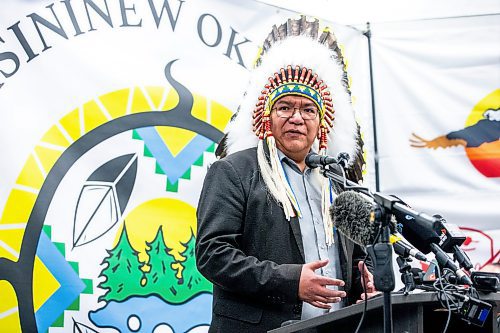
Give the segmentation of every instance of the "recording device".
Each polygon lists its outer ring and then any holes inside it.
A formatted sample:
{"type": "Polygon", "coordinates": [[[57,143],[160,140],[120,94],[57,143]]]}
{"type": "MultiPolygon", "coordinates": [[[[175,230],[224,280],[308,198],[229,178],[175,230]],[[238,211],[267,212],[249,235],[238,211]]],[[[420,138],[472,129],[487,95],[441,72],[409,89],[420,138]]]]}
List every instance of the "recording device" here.
{"type": "Polygon", "coordinates": [[[500,281],[500,273],[489,272],[485,272],[473,271],[471,274],[471,279],[475,288],[481,291],[489,293],[490,292],[495,292],[499,291],[500,281]]]}
{"type": "Polygon", "coordinates": [[[376,243],[375,245],[367,245],[366,250],[374,262],[373,275],[374,283],[375,287],[378,291],[387,292],[394,290],[395,286],[394,276],[392,264],[392,254],[391,245],[387,243],[376,243]]]}
{"type": "MultiPolygon", "coordinates": [[[[414,215],[402,213],[402,211],[395,210],[394,214],[398,223],[402,226],[401,234],[424,253],[435,252],[432,248],[431,244],[437,243],[444,252],[453,253],[455,260],[459,263],[460,267],[470,270],[473,266],[468,256],[459,246],[465,241],[466,237],[459,227],[453,224],[447,223],[443,217],[437,214],[430,218],[426,217],[425,221],[416,219],[414,215]]],[[[398,199],[401,204],[408,206],[399,198],[392,196],[398,199]]]]}
{"type": "Polygon", "coordinates": [[[411,267],[410,272],[413,276],[413,280],[416,286],[420,287],[421,289],[434,291],[434,288],[429,289],[427,288],[422,288],[424,286],[430,286],[434,284],[437,279],[437,270],[440,268],[436,260],[432,260],[429,265],[426,271],[424,271],[420,268],[415,267],[411,267]]]}
{"type": "Polygon", "coordinates": [[[342,152],[338,154],[337,158],[332,157],[327,155],[320,155],[311,151],[306,157],[305,162],[308,167],[312,168],[323,167],[333,165],[338,165],[345,169],[348,165],[349,159],[349,154],[345,152],[342,152]]]}
{"type": "MultiPolygon", "coordinates": [[[[413,277],[414,283],[417,286],[419,286],[424,284],[424,276],[425,274],[423,270],[419,268],[413,267],[410,269],[410,273],[411,273],[413,277]]],[[[404,282],[403,280],[402,282],[404,282]]]]}
{"type": "MultiPolygon", "coordinates": [[[[458,306],[449,310],[458,315],[463,320],[469,323],[482,327],[486,321],[492,308],[490,304],[468,295],[464,295],[460,293],[451,291],[441,290],[441,292],[445,292],[449,297],[455,297],[457,300],[458,306]]],[[[432,291],[436,291],[435,287],[432,287],[436,280],[435,271],[437,269],[437,265],[434,259],[425,273],[420,268],[411,268],[410,272],[413,278],[413,285],[409,276],[402,276],[402,281],[409,286],[414,286],[424,290],[432,291]]],[[[469,293],[470,289],[461,292],[469,293]]],[[[473,276],[476,272],[472,272],[473,276]]],[[[490,273],[494,275],[495,273],[490,273]]]]}
{"type": "MultiPolygon", "coordinates": [[[[366,246],[374,243],[375,238],[378,232],[378,227],[374,222],[380,213],[376,208],[375,205],[363,197],[363,195],[353,191],[344,191],[338,195],[330,211],[334,226],[346,236],[358,245],[366,246]]],[[[411,256],[423,261],[427,261],[425,255],[403,240],[399,234],[394,233],[390,235],[389,241],[393,246],[394,251],[399,255],[406,257],[411,256]]],[[[395,230],[395,225],[390,225],[391,230],[395,230]]]]}
{"type": "MultiPolygon", "coordinates": [[[[473,268],[470,260],[460,246],[466,240],[465,236],[457,226],[448,223],[439,215],[431,216],[413,210],[397,197],[374,193],[372,199],[357,192],[345,191],[338,195],[330,210],[334,226],[347,237],[357,244],[365,247],[375,263],[374,272],[374,282],[377,289],[384,292],[384,297],[395,288],[394,275],[392,271],[392,247],[399,256],[398,261],[406,293],[414,289],[416,285],[425,290],[434,290],[457,298],[459,306],[448,309],[459,315],[461,319],[475,325],[483,326],[492,308],[489,304],[469,295],[473,289],[454,289],[460,292],[451,292],[448,288],[437,289],[435,282],[441,267],[451,271],[451,277],[462,284],[473,285],[479,290],[498,291],[500,274],[477,274],[485,272],[472,272],[471,278],[460,269],[446,252],[453,253],[460,266],[467,269],[473,268]],[[436,259],[432,261],[427,272],[412,268],[408,264],[408,255],[426,260],[424,253],[434,252],[436,259]],[[389,236],[388,233],[394,233],[397,225],[389,223],[389,228],[383,227],[381,223],[373,223],[381,220],[382,214],[386,223],[385,211],[392,213],[395,217],[402,234],[415,247],[403,241],[397,233],[389,236]],[[373,242],[383,232],[384,243],[373,242]]],[[[338,159],[312,153],[306,157],[306,164],[311,168],[322,167],[326,177],[333,178],[325,173],[329,166],[346,166],[348,158],[339,155],[338,159]]],[[[445,283],[450,286],[446,280],[440,280],[441,286],[445,283]]]]}
{"type": "MultiPolygon", "coordinates": [[[[439,215],[432,215],[438,219],[434,226],[435,230],[441,234],[439,245],[445,252],[452,253],[455,260],[459,263],[460,267],[470,271],[473,269],[473,265],[470,259],[463,249],[460,247],[467,238],[457,225],[447,223],[445,219],[439,215]]],[[[498,273],[472,271],[470,278],[472,284],[475,288],[484,292],[494,292],[498,291],[500,283],[500,274],[498,273]]]]}
{"type": "Polygon", "coordinates": [[[475,298],[457,293],[450,293],[456,297],[463,302],[462,303],[457,312],[461,319],[469,323],[482,327],[484,324],[492,308],[492,305],[488,303],[475,298]]]}

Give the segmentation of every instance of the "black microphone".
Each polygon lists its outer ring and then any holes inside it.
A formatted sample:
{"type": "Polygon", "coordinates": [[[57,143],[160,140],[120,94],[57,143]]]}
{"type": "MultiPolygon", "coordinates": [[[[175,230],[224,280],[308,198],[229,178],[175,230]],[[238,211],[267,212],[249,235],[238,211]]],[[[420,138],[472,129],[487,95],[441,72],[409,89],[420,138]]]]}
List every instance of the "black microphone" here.
{"type": "Polygon", "coordinates": [[[404,237],[406,239],[420,251],[426,254],[431,252],[430,243],[439,243],[440,238],[438,234],[434,229],[434,224],[437,219],[426,215],[426,214],[413,211],[406,203],[396,196],[393,195],[385,197],[389,200],[391,197],[397,199],[397,203],[394,204],[394,208],[392,212],[398,224],[398,230],[404,237]]]}
{"type": "Polygon", "coordinates": [[[344,152],[342,152],[337,155],[338,164],[342,166],[345,170],[347,168],[350,157],[348,153],[344,152]]]}
{"type": "MultiPolygon", "coordinates": [[[[463,284],[472,285],[472,281],[452,260],[438,245],[441,239],[435,229],[439,222],[439,218],[427,216],[426,214],[413,211],[410,207],[399,198],[391,196],[399,201],[394,204],[395,208],[393,212],[396,219],[402,228],[401,232],[405,238],[409,240],[413,244],[420,250],[425,253],[433,252],[440,266],[447,268],[455,273],[459,282],[463,284]]],[[[388,197],[382,197],[387,201],[393,200],[388,197]]]]}
{"type": "Polygon", "coordinates": [[[312,152],[310,152],[306,157],[305,161],[306,165],[310,168],[315,168],[332,164],[338,164],[337,160],[333,157],[324,155],[320,155],[316,153],[312,152]]]}
{"type": "MultiPolygon", "coordinates": [[[[374,205],[360,194],[353,191],[344,191],[338,195],[333,204],[330,211],[334,226],[346,236],[358,245],[366,246],[373,243],[378,232],[378,226],[374,223],[375,215],[379,213],[374,209],[374,205]]],[[[393,232],[390,236],[389,241],[393,246],[395,253],[404,257],[412,256],[421,261],[427,261],[426,256],[411,245],[403,241],[400,235],[393,232]]],[[[395,225],[391,225],[391,230],[395,229],[395,225]]]]}
{"type": "Polygon", "coordinates": [[[400,237],[398,233],[394,233],[390,235],[390,242],[393,246],[394,249],[397,254],[401,256],[406,258],[409,256],[415,257],[417,259],[423,261],[428,261],[426,256],[421,252],[406,242],[400,237]]]}
{"type": "Polygon", "coordinates": [[[432,215],[439,220],[433,225],[435,230],[440,236],[439,246],[447,253],[453,253],[454,259],[459,263],[460,267],[465,269],[469,271],[474,267],[470,259],[460,246],[465,242],[466,238],[465,234],[460,229],[457,225],[449,223],[439,214],[432,215]]]}
{"type": "Polygon", "coordinates": [[[463,284],[472,285],[472,282],[468,275],[465,274],[440,247],[434,243],[430,244],[432,252],[435,254],[435,257],[439,265],[445,268],[449,269],[455,273],[457,277],[457,281],[463,284]]]}

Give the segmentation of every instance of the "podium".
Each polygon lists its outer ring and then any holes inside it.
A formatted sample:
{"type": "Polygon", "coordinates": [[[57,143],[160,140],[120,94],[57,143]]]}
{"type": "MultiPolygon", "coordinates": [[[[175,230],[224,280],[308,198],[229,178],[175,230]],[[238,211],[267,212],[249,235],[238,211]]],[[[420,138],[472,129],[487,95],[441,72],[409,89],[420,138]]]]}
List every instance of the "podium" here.
{"type": "MultiPolygon", "coordinates": [[[[393,329],[394,333],[424,333],[443,332],[448,316],[448,311],[442,307],[435,292],[424,292],[407,295],[397,294],[391,294],[393,329]]],[[[302,321],[269,331],[269,333],[289,333],[293,332],[314,333],[326,332],[333,333],[354,333],[363,313],[364,304],[356,304],[318,317],[302,321]]],[[[499,333],[497,318],[500,302],[500,293],[480,294],[480,299],[494,305],[483,327],[471,325],[459,318],[456,313],[452,313],[447,332],[474,333],[499,333]]],[[[364,333],[383,333],[383,296],[381,295],[368,301],[364,322],[360,331],[364,333]]]]}

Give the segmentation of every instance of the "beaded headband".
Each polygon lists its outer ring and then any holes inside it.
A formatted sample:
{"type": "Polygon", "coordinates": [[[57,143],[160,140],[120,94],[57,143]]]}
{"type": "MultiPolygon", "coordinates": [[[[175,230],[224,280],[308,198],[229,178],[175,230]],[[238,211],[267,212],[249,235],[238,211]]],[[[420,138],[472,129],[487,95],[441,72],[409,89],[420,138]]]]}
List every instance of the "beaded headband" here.
{"type": "Polygon", "coordinates": [[[315,103],[319,110],[321,119],[320,128],[320,143],[319,148],[323,149],[327,147],[327,134],[332,126],[334,118],[334,112],[331,95],[328,86],[319,78],[317,74],[313,74],[312,70],[304,67],[296,66],[294,70],[290,65],[285,69],[281,68],[279,73],[274,73],[274,76],[268,78],[269,84],[266,84],[259,97],[253,113],[253,131],[261,140],[272,135],[270,123],[270,115],[271,109],[276,101],[282,97],[288,95],[296,95],[306,97],[315,103]]]}

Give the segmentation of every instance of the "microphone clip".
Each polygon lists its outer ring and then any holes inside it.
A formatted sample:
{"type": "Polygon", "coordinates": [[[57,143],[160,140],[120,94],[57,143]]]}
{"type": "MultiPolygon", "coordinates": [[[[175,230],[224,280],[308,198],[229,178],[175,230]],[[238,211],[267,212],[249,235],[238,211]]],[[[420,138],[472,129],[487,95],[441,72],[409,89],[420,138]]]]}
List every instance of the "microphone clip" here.
{"type": "Polygon", "coordinates": [[[399,271],[401,274],[401,279],[404,284],[404,294],[407,295],[416,288],[415,280],[412,272],[411,271],[412,266],[408,263],[412,261],[409,257],[398,256],[396,259],[397,263],[399,267],[399,271]]]}

